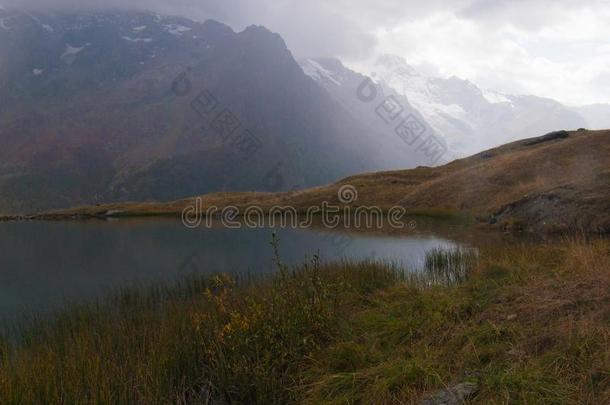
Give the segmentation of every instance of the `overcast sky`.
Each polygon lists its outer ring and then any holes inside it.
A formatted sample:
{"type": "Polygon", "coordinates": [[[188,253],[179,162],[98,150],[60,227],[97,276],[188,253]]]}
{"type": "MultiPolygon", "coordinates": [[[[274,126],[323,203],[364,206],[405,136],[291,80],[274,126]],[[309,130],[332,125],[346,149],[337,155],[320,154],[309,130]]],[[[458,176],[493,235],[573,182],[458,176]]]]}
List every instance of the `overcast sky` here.
{"type": "Polygon", "coordinates": [[[282,35],[296,56],[336,56],[360,70],[367,70],[368,62],[378,54],[389,53],[398,55],[425,72],[445,77],[453,75],[470,80],[482,87],[517,94],[532,94],[554,98],[568,104],[580,104],[610,101],[610,0],[352,0],[175,0],[171,2],[156,0],[0,0],[4,5],[13,2],[48,6],[75,7],[126,5],[203,20],[213,17],[239,30],[250,24],[264,25],[282,35]]]}

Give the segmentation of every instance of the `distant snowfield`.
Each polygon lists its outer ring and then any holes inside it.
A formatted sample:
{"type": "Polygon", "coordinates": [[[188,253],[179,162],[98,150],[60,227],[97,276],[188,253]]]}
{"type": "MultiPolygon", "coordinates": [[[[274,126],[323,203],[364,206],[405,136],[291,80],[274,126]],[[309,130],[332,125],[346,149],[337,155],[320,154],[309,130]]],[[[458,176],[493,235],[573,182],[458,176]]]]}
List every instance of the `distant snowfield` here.
{"type": "Polygon", "coordinates": [[[313,59],[306,59],[304,64],[302,66],[304,73],[311,77],[315,79],[321,80],[325,79],[330,81],[337,85],[341,84],[334,76],[333,72],[328,70],[323,67],[313,59]]]}
{"type": "Polygon", "coordinates": [[[84,50],[89,44],[84,45],[86,46],[80,47],[74,47],[70,45],[66,45],[66,46],[65,50],[61,56],[61,58],[65,58],[69,56],[73,56],[78,54],[84,50]]]}
{"type": "Polygon", "coordinates": [[[163,26],[166,31],[173,35],[180,36],[186,32],[190,31],[193,29],[191,28],[186,26],[175,24],[168,24],[163,26]]]}
{"type": "Polygon", "coordinates": [[[491,90],[484,90],[483,93],[484,98],[490,103],[493,104],[504,103],[508,103],[512,105],[512,101],[505,96],[504,94],[491,90]]]}
{"type": "MultiPolygon", "coordinates": [[[[543,135],[548,132],[559,130],[574,130],[584,126],[593,129],[610,128],[610,105],[606,105],[586,108],[571,108],[551,99],[533,96],[522,96],[505,94],[491,89],[482,89],[470,81],[454,77],[445,78],[429,76],[421,73],[402,58],[394,55],[382,55],[372,67],[373,73],[365,72],[380,87],[405,97],[406,101],[422,115],[429,127],[445,141],[449,148],[449,152],[455,159],[466,156],[519,139],[543,135]]],[[[301,60],[301,67],[305,73],[320,84],[331,83],[341,87],[341,75],[326,58],[301,60]]]]}
{"type": "Polygon", "coordinates": [[[127,36],[123,36],[123,39],[128,41],[136,43],[139,42],[149,43],[153,41],[153,39],[151,38],[134,38],[127,36]]]}

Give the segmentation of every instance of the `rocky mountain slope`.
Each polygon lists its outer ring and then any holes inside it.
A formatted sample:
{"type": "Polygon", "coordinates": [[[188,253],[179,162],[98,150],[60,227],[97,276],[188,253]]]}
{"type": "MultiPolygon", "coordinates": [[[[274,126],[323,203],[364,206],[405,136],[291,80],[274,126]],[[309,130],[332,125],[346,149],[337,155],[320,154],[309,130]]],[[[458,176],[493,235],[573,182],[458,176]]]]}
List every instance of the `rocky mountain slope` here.
{"type": "Polygon", "coordinates": [[[553,101],[529,96],[511,96],[482,91],[471,83],[454,78],[448,80],[424,77],[397,57],[383,57],[372,80],[343,66],[336,59],[306,59],[297,63],[282,38],[262,27],[252,26],[239,33],[216,21],[197,23],[186,19],[141,12],[46,14],[0,9],[0,213],[20,213],[112,202],[137,201],[170,201],[194,195],[231,190],[284,191],[323,185],[355,173],[432,166],[508,141],[557,129],[589,126],[581,114],[600,125],[605,117],[604,105],[576,112],[553,101]]]}
{"type": "MultiPolygon", "coordinates": [[[[357,172],[417,166],[430,160],[398,137],[378,134],[302,71],[280,36],[256,25],[237,33],[215,20],[199,23],[185,19],[138,12],[115,12],[63,14],[37,14],[14,10],[0,10],[0,212],[22,212],[114,201],[139,200],[171,200],[195,194],[226,190],[278,191],[324,184],[357,172]]],[[[369,101],[365,108],[376,109],[378,102],[369,101]]]]}

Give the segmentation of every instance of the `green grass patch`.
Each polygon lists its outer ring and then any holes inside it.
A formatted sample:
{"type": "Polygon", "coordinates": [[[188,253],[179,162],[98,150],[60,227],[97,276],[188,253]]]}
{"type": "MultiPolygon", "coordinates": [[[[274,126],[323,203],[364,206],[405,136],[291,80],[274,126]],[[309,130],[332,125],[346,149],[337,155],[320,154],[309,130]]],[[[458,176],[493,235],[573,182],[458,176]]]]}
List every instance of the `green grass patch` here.
{"type": "Polygon", "coordinates": [[[39,320],[21,329],[18,339],[0,339],[0,403],[211,403],[308,403],[312,404],[415,403],[438,391],[464,381],[477,384],[477,391],[468,402],[484,404],[525,403],[581,404],[610,402],[610,326],[607,308],[610,302],[609,241],[587,242],[566,241],[556,244],[507,247],[479,252],[451,250],[429,252],[424,271],[414,278],[389,265],[369,262],[321,264],[317,258],[290,269],[276,257],[277,274],[263,278],[238,280],[222,274],[211,277],[194,277],[166,287],[128,289],[101,302],[69,309],[51,319],[39,320]]]}

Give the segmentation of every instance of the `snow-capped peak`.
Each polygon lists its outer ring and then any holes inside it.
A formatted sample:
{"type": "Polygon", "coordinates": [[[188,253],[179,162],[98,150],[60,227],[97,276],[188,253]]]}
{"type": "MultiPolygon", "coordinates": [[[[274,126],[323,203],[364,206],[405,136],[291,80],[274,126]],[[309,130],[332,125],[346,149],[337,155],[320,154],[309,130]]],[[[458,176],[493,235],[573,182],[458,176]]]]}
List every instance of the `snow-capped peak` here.
{"type": "Polygon", "coordinates": [[[507,103],[512,104],[512,101],[505,95],[499,92],[487,89],[482,91],[482,95],[490,104],[507,103]]]}
{"type": "Polygon", "coordinates": [[[337,85],[341,85],[339,78],[331,71],[325,68],[319,63],[313,59],[303,59],[301,62],[301,66],[305,74],[317,81],[320,80],[327,80],[337,85]]]}
{"type": "Polygon", "coordinates": [[[185,26],[177,24],[168,24],[163,26],[164,29],[169,33],[173,35],[180,36],[184,33],[192,30],[192,28],[190,27],[185,26]]]}
{"type": "Polygon", "coordinates": [[[402,58],[394,55],[382,55],[373,67],[377,74],[373,77],[380,85],[388,87],[407,98],[410,103],[421,113],[433,129],[447,140],[450,150],[459,157],[504,143],[518,138],[565,128],[575,128],[585,121],[558,103],[533,96],[514,96],[491,90],[483,90],[470,81],[454,76],[448,78],[427,76],[420,73],[402,58]]]}
{"type": "Polygon", "coordinates": [[[135,38],[128,36],[123,36],[122,38],[127,41],[136,43],[139,42],[148,43],[153,42],[153,39],[151,38],[135,38]]]}
{"type": "Polygon", "coordinates": [[[88,43],[84,45],[86,46],[78,47],[74,47],[68,44],[67,44],[63,53],[60,58],[64,58],[69,56],[76,55],[81,52],[88,46],[91,45],[88,43]]]}
{"type": "Polygon", "coordinates": [[[384,55],[379,58],[375,64],[375,80],[382,85],[390,88],[400,94],[405,96],[414,107],[419,110],[435,129],[439,132],[439,127],[435,124],[439,115],[451,117],[457,120],[465,120],[465,116],[464,109],[458,104],[444,99],[442,84],[439,80],[421,75],[416,69],[409,65],[403,58],[392,55],[384,55]]]}

